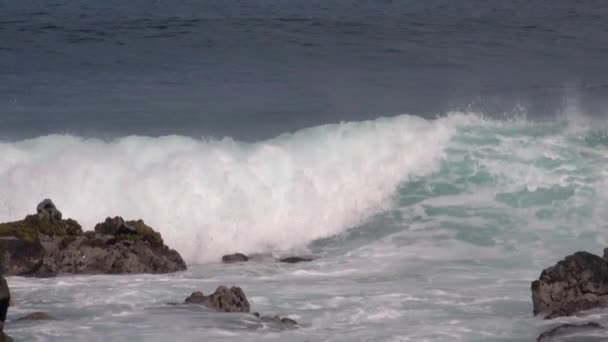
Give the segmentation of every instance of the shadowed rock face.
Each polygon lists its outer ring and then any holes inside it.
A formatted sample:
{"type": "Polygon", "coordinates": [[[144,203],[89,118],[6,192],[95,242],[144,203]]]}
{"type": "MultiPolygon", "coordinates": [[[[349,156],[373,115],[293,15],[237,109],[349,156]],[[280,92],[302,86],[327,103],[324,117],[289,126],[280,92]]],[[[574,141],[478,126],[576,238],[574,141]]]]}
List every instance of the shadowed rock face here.
{"type": "Polygon", "coordinates": [[[185,263],[179,254],[165,245],[160,234],[140,220],[136,221],[126,221],[119,217],[109,218],[97,225],[94,232],[83,232],[79,224],[71,219],[63,220],[52,202],[45,200],[38,207],[39,214],[26,216],[25,220],[0,224],[0,266],[7,275],[17,275],[43,277],[49,277],[61,274],[112,274],[135,273],[167,273],[186,270],[185,263]]]}
{"type": "Polygon", "coordinates": [[[4,334],[3,330],[4,326],[4,323],[6,319],[8,309],[10,305],[10,297],[11,299],[9,288],[7,283],[5,279],[0,274],[0,342],[5,342],[12,341],[12,339],[4,334]]]}
{"type": "Polygon", "coordinates": [[[240,287],[233,287],[229,289],[225,286],[219,286],[213,294],[206,296],[201,292],[195,292],[185,299],[185,304],[196,304],[203,305],[215,311],[228,312],[238,312],[249,313],[250,309],[250,305],[245,294],[240,287]]]}
{"type": "Polygon", "coordinates": [[[52,220],[56,220],[58,221],[62,219],[62,214],[56,207],[53,202],[49,199],[44,199],[37,207],[37,212],[38,216],[42,218],[46,218],[52,220]]]}
{"type": "Polygon", "coordinates": [[[584,332],[589,332],[604,329],[604,327],[599,324],[594,322],[591,322],[586,324],[563,324],[554,328],[543,333],[537,338],[537,342],[547,342],[560,339],[569,335],[584,332]]]}
{"type": "Polygon", "coordinates": [[[531,284],[534,315],[542,315],[547,319],[563,316],[569,316],[581,311],[608,305],[608,263],[606,259],[607,250],[604,250],[604,258],[585,252],[578,252],[565,258],[554,266],[546,269],[541,273],[540,277],[531,284]]]}

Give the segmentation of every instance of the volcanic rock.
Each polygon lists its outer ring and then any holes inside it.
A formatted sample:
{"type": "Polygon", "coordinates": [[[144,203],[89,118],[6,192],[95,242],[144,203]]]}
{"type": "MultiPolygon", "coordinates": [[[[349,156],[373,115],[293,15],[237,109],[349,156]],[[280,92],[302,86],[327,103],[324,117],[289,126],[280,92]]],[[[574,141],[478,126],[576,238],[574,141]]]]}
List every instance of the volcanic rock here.
{"type": "Polygon", "coordinates": [[[37,213],[40,218],[46,218],[52,220],[61,220],[62,216],[62,214],[56,207],[53,202],[49,199],[46,199],[37,205],[37,213]]]}
{"type": "Polygon", "coordinates": [[[234,253],[236,254],[224,255],[222,258],[222,262],[225,263],[226,263],[247,262],[249,259],[249,257],[241,253],[234,253]]]}
{"type": "Polygon", "coordinates": [[[54,318],[48,314],[43,312],[35,312],[19,318],[18,317],[17,321],[31,321],[50,320],[54,320],[54,318]]]}
{"type": "Polygon", "coordinates": [[[196,304],[203,305],[213,310],[223,312],[238,312],[249,313],[250,309],[250,305],[245,294],[240,287],[233,287],[229,289],[225,286],[219,286],[214,293],[206,296],[201,292],[195,292],[185,299],[185,304],[196,304]]]}
{"type": "Polygon", "coordinates": [[[608,302],[608,273],[607,250],[604,250],[604,258],[585,252],[577,252],[558,262],[555,266],[545,269],[541,274],[538,280],[533,281],[531,285],[534,315],[542,315],[547,319],[563,316],[569,316],[584,310],[605,306],[608,302]]]}
{"type": "Polygon", "coordinates": [[[26,216],[25,220],[0,224],[0,266],[7,275],[16,275],[42,277],[49,277],[61,274],[111,274],[134,273],[167,273],[185,270],[186,266],[179,253],[166,246],[160,234],[140,220],[136,221],[124,221],[121,217],[109,218],[95,227],[96,231],[83,232],[79,223],[71,219],[63,220],[50,200],[45,200],[38,206],[39,214],[26,216]]]}
{"type": "Polygon", "coordinates": [[[556,327],[545,332],[538,336],[537,342],[545,342],[550,341],[554,339],[561,339],[569,335],[575,334],[583,332],[594,331],[604,329],[604,327],[599,324],[594,322],[592,322],[585,324],[563,324],[556,327]]]}
{"type": "Polygon", "coordinates": [[[292,257],[288,257],[284,258],[278,260],[281,262],[286,263],[291,263],[310,262],[314,260],[311,258],[307,258],[295,256],[290,256],[292,257]]]}

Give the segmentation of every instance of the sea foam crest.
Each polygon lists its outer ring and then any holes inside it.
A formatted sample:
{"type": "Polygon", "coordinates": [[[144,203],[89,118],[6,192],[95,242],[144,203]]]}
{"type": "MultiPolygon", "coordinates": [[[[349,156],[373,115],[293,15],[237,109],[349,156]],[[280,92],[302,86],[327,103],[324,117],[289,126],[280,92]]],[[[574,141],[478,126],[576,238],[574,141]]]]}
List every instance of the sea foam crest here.
{"type": "Polygon", "coordinates": [[[356,225],[382,209],[400,182],[432,172],[436,167],[460,117],[456,116],[432,120],[403,115],[398,117],[318,126],[257,143],[243,143],[227,139],[219,140],[197,139],[180,136],[151,137],[131,136],[108,141],[65,135],[53,135],[22,141],[0,143],[0,221],[20,219],[33,211],[38,201],[44,198],[52,198],[67,217],[75,218],[88,230],[107,216],[120,215],[126,218],[141,218],[160,231],[168,244],[179,251],[189,263],[216,261],[224,252],[264,252],[297,248],[315,239],[334,235],[356,225]]]}

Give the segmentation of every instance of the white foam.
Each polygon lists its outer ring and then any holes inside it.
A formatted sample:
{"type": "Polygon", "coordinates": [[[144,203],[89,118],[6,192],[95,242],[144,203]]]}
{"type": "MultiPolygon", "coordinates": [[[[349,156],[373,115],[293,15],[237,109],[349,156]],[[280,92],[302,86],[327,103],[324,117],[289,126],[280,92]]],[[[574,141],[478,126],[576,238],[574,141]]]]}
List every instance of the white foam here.
{"type": "Polygon", "coordinates": [[[107,216],[120,215],[128,219],[141,218],[160,231],[168,244],[179,251],[191,263],[214,261],[222,254],[237,251],[246,253],[288,249],[301,246],[314,239],[332,235],[356,225],[381,209],[399,183],[411,177],[430,173],[435,169],[456,126],[466,116],[456,115],[431,121],[406,115],[397,117],[321,126],[283,135],[271,140],[249,144],[229,140],[212,140],[175,136],[157,138],[133,136],[107,141],[63,135],[52,135],[24,141],[0,143],[0,221],[17,220],[32,212],[38,202],[44,198],[51,198],[67,217],[72,217],[89,229],[107,216]]]}

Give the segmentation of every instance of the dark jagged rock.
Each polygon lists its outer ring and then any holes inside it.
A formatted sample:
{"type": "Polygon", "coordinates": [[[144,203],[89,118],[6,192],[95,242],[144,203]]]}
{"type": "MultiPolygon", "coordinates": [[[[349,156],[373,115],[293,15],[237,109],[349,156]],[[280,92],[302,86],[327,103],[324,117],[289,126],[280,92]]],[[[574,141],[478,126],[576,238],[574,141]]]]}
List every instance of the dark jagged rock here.
{"type": "Polygon", "coordinates": [[[12,341],[11,337],[6,336],[3,331],[8,309],[10,305],[10,291],[7,283],[5,279],[0,274],[0,342],[5,342],[12,341]]]}
{"type": "Polygon", "coordinates": [[[96,225],[94,229],[95,233],[106,235],[124,235],[137,234],[136,228],[126,223],[122,217],[116,217],[112,218],[108,217],[104,222],[96,225]]]}
{"type": "Polygon", "coordinates": [[[62,217],[62,213],[57,209],[53,202],[49,199],[46,199],[37,205],[37,212],[38,216],[42,218],[46,218],[51,220],[55,220],[59,221],[62,217]]]}
{"type": "Polygon", "coordinates": [[[550,341],[555,338],[561,338],[569,335],[578,333],[604,329],[603,325],[593,322],[585,324],[563,324],[545,332],[538,336],[537,342],[546,342],[550,341]]]}
{"type": "Polygon", "coordinates": [[[43,312],[35,312],[19,318],[18,317],[17,321],[31,321],[50,320],[54,320],[54,318],[48,314],[43,312]]]}
{"type": "MultiPolygon", "coordinates": [[[[0,224],[0,267],[8,275],[51,277],[60,274],[111,274],[134,273],[167,273],[185,270],[186,266],[179,253],[166,246],[160,234],[140,220],[136,221],[124,221],[121,217],[109,218],[95,227],[96,231],[83,232],[81,227],[76,221],[59,219],[57,215],[38,214],[27,216],[24,220],[0,224]]],[[[39,206],[43,212],[57,210],[54,206],[49,210],[42,202],[39,206]]]]}
{"type": "Polygon", "coordinates": [[[213,294],[206,296],[201,292],[195,292],[185,299],[185,304],[196,304],[203,305],[215,311],[228,312],[240,312],[249,313],[250,309],[250,305],[245,294],[240,287],[233,287],[229,289],[225,286],[219,286],[213,294]]]}
{"type": "MultiPolygon", "coordinates": [[[[7,281],[0,274],[0,323],[3,323],[6,319],[8,309],[10,305],[10,301],[11,297],[10,292],[7,281]]],[[[2,330],[2,326],[0,326],[0,331],[2,330]]]]}
{"type": "Polygon", "coordinates": [[[288,257],[280,259],[279,261],[285,263],[291,263],[310,262],[314,260],[312,258],[308,258],[293,256],[289,257],[288,257]]]}
{"type": "Polygon", "coordinates": [[[608,264],[605,249],[604,258],[585,252],[578,252],[565,258],[554,266],[546,269],[541,273],[540,277],[531,284],[534,315],[542,315],[547,319],[563,316],[569,316],[581,311],[604,306],[608,303],[608,264]]]}
{"type": "Polygon", "coordinates": [[[234,253],[236,254],[224,255],[222,258],[222,262],[225,263],[226,263],[247,262],[249,259],[249,257],[241,253],[234,253]]]}

